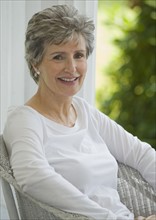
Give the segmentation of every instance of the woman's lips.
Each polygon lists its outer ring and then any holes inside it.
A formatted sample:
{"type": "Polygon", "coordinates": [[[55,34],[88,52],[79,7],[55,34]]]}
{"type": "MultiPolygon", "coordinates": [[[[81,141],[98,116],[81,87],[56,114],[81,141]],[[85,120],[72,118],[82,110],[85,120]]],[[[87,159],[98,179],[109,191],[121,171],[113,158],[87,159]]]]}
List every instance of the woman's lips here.
{"type": "Polygon", "coordinates": [[[78,78],[79,77],[69,78],[62,77],[58,79],[65,82],[72,82],[77,80],[78,78]]]}

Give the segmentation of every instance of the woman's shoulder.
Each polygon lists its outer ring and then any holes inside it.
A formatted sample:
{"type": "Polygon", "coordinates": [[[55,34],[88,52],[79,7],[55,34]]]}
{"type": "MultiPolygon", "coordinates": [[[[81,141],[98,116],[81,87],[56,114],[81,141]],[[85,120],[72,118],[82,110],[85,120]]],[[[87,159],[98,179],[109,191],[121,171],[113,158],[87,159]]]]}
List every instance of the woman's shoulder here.
{"type": "Polygon", "coordinates": [[[42,121],[41,116],[36,113],[38,112],[27,106],[24,105],[20,106],[12,106],[8,108],[8,115],[5,124],[3,132],[4,137],[5,137],[10,140],[11,137],[22,136],[23,134],[32,133],[32,132],[40,134],[42,133],[43,124],[42,121]]]}
{"type": "Polygon", "coordinates": [[[8,109],[8,117],[7,117],[8,119],[13,118],[19,119],[31,117],[29,118],[39,118],[39,114],[32,108],[26,105],[22,105],[20,106],[10,106],[8,109]]]}
{"type": "Polygon", "coordinates": [[[42,140],[43,134],[43,125],[42,121],[40,117],[35,110],[34,110],[27,106],[23,105],[24,106],[13,106],[9,107],[8,111],[8,115],[4,128],[3,133],[3,137],[5,142],[8,147],[8,149],[11,149],[12,143],[16,142],[17,141],[22,140],[23,142],[27,139],[32,140],[37,137],[39,137],[41,141],[42,140]]]}
{"type": "Polygon", "coordinates": [[[24,105],[20,105],[22,106],[12,106],[8,108],[8,112],[6,121],[5,126],[6,128],[11,127],[13,129],[28,127],[34,128],[38,127],[42,120],[40,115],[33,109],[31,107],[24,105]]]}
{"type": "Polygon", "coordinates": [[[104,122],[108,120],[108,116],[107,116],[98,109],[93,105],[88,102],[83,98],[79,97],[75,96],[77,97],[74,97],[74,103],[79,111],[81,111],[81,115],[83,115],[83,116],[88,118],[88,120],[90,120],[97,124],[101,123],[102,120],[104,122]]]}
{"type": "Polygon", "coordinates": [[[78,106],[83,107],[87,109],[94,109],[95,107],[88,102],[83,98],[78,96],[74,96],[73,100],[74,104],[76,104],[78,106]]]}
{"type": "Polygon", "coordinates": [[[97,115],[101,115],[105,116],[105,114],[100,111],[100,110],[96,108],[96,106],[91,104],[83,98],[76,96],[74,98],[74,104],[75,104],[80,108],[85,110],[85,112],[86,110],[88,114],[97,115]]]}

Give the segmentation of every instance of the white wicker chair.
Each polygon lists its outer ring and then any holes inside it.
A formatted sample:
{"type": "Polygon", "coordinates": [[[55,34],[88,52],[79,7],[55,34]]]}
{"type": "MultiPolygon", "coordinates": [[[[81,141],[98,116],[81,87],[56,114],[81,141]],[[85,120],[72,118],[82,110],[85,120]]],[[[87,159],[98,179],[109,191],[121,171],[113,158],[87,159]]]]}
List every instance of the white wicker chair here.
{"type": "MultiPolygon", "coordinates": [[[[66,220],[64,219],[73,220],[87,220],[92,219],[81,215],[70,213],[65,212],[49,206],[38,201],[29,196],[23,192],[17,184],[12,172],[9,162],[7,151],[4,143],[2,135],[0,137],[0,176],[2,180],[2,185],[4,196],[10,219],[33,220],[66,220]]],[[[118,187],[118,191],[120,195],[122,201],[134,214],[136,216],[142,215],[143,216],[148,216],[156,213],[156,194],[153,189],[141,176],[137,171],[129,167],[119,163],[118,187]]]]}

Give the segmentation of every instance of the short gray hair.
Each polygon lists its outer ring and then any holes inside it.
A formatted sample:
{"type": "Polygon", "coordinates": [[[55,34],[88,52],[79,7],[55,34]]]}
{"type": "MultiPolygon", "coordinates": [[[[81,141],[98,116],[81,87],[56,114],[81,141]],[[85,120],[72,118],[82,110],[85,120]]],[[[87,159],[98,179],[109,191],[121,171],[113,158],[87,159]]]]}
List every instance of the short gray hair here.
{"type": "Polygon", "coordinates": [[[56,5],[49,8],[45,9],[33,15],[33,16],[28,23],[28,26],[26,31],[25,48],[25,57],[29,67],[30,73],[35,82],[38,83],[39,78],[34,69],[32,65],[37,65],[42,61],[46,47],[46,45],[56,44],[57,45],[64,42],[68,42],[73,36],[76,32],[77,36],[82,35],[85,40],[86,44],[87,58],[91,54],[93,50],[94,38],[94,26],[93,21],[85,16],[78,13],[78,10],[71,6],[67,5],[56,5]]]}

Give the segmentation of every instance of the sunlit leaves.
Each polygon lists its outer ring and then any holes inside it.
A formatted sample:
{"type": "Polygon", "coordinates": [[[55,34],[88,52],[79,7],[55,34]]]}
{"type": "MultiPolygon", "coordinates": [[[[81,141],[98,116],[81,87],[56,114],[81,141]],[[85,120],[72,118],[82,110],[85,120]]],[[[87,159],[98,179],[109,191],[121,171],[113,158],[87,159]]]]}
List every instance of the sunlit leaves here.
{"type": "Polygon", "coordinates": [[[105,75],[109,78],[107,86],[103,87],[97,94],[98,105],[100,109],[114,119],[129,131],[143,140],[149,142],[152,146],[156,148],[156,93],[156,18],[156,6],[150,2],[144,1],[142,0],[140,5],[130,8],[127,1],[125,0],[123,5],[123,1],[108,1],[103,1],[103,12],[106,15],[102,25],[109,25],[111,32],[111,38],[119,53],[112,55],[112,60],[105,71],[105,75]],[[107,2],[105,6],[104,5],[107,2]]]}

